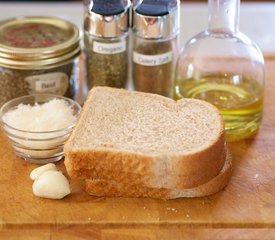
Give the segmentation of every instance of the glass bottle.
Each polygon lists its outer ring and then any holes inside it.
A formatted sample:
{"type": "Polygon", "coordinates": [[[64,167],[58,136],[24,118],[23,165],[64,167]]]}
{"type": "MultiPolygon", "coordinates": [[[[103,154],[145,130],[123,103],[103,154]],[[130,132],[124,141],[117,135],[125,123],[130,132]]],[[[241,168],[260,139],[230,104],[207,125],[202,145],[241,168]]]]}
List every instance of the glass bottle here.
{"type": "Polygon", "coordinates": [[[169,97],[172,97],[172,86],[173,82],[172,75],[174,71],[174,63],[177,46],[177,39],[179,31],[179,0],[163,0],[159,1],[151,0],[133,1],[133,80],[135,90],[159,94],[169,97]]]}
{"type": "Polygon", "coordinates": [[[213,104],[220,110],[225,122],[226,137],[228,141],[233,141],[248,137],[256,133],[260,125],[263,107],[264,85],[264,60],[261,52],[254,42],[238,30],[240,0],[208,0],[209,16],[208,28],[195,36],[187,42],[177,62],[174,86],[174,98],[179,99],[185,97],[205,100],[213,104]]]}
{"type": "Polygon", "coordinates": [[[84,46],[87,84],[90,90],[93,86],[107,86],[121,88],[125,88],[127,83],[128,67],[128,46],[129,24],[129,11],[131,4],[130,0],[90,0],[92,1],[84,0],[84,46]]]}

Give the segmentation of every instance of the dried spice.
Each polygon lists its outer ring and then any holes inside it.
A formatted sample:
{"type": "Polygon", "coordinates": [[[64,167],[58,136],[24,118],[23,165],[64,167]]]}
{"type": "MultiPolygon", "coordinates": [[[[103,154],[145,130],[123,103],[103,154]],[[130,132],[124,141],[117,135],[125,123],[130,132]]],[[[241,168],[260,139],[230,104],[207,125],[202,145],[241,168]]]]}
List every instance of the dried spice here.
{"type": "Polygon", "coordinates": [[[95,86],[107,86],[121,88],[125,88],[127,80],[128,63],[127,44],[127,40],[123,39],[111,43],[105,40],[101,39],[95,39],[86,34],[84,38],[85,44],[87,80],[88,85],[89,89],[95,86]],[[95,50],[95,44],[100,45],[107,46],[105,49],[101,48],[101,52],[95,50]]]}
{"type": "Polygon", "coordinates": [[[133,36],[134,40],[133,47],[133,76],[134,86],[136,90],[158,94],[170,97],[172,96],[172,78],[175,54],[177,42],[177,38],[179,31],[179,10],[180,8],[179,1],[175,0],[161,1],[148,0],[144,1],[135,1],[133,4],[133,36]]]}
{"type": "Polygon", "coordinates": [[[33,93],[50,93],[59,95],[63,95],[68,97],[73,98],[76,93],[77,77],[73,71],[74,63],[72,62],[65,65],[51,69],[39,70],[22,70],[0,67],[0,107],[6,102],[12,99],[17,97],[22,96],[33,93]],[[52,76],[59,77],[54,79],[53,80],[52,76]],[[51,79],[47,80],[50,76],[51,79]]]}
{"type": "Polygon", "coordinates": [[[22,17],[5,20],[0,23],[0,106],[9,100],[22,95],[37,93],[50,93],[74,98],[78,89],[76,68],[80,51],[79,36],[79,30],[75,25],[62,19],[51,17],[22,17]]]}
{"type": "Polygon", "coordinates": [[[84,4],[86,7],[84,17],[84,43],[86,58],[86,77],[89,89],[90,89],[94,86],[105,86],[121,88],[127,87],[126,86],[128,71],[128,45],[129,23],[129,11],[131,4],[131,0],[123,0],[119,1],[109,0],[101,1],[103,0],[91,0],[88,5],[86,1],[84,4]]]}
{"type": "Polygon", "coordinates": [[[140,91],[153,93],[160,94],[166,96],[171,96],[172,84],[172,75],[173,65],[172,56],[173,42],[171,41],[158,42],[154,41],[145,41],[135,45],[134,51],[134,55],[137,54],[140,59],[134,59],[133,64],[133,79],[136,90],[140,91]]]}

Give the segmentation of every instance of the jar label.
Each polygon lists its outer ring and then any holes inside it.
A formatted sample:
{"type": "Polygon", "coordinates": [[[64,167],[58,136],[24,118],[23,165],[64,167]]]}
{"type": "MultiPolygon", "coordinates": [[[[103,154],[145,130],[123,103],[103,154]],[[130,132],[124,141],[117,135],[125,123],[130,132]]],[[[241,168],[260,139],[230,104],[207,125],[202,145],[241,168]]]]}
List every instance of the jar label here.
{"type": "Polygon", "coordinates": [[[29,85],[29,92],[30,94],[35,93],[50,93],[59,95],[63,95],[66,93],[69,86],[69,79],[67,75],[67,74],[61,72],[57,72],[55,73],[50,73],[38,75],[30,76],[26,77],[25,80],[29,85]]]}
{"type": "Polygon", "coordinates": [[[103,43],[95,41],[93,43],[93,51],[97,53],[104,54],[115,54],[123,52],[127,51],[126,50],[126,42],[124,39],[123,41],[115,43],[103,43]]]}
{"type": "Polygon", "coordinates": [[[133,61],[138,64],[146,66],[156,66],[168,63],[172,61],[172,52],[170,51],[168,52],[163,54],[155,55],[146,55],[135,52],[133,54],[133,61]]]}

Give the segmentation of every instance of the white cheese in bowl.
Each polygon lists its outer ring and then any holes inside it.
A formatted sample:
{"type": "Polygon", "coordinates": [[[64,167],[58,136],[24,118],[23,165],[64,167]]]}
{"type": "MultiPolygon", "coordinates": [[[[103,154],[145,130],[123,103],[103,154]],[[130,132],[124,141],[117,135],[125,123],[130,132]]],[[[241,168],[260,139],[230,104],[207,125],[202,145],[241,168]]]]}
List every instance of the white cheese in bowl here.
{"type": "Polygon", "coordinates": [[[76,117],[73,113],[72,109],[65,100],[61,99],[54,99],[42,104],[35,104],[34,106],[22,104],[19,104],[17,108],[13,110],[9,111],[3,115],[3,119],[5,123],[14,128],[22,131],[35,132],[43,132],[54,131],[67,128],[75,123],[76,117]]]}
{"type": "Polygon", "coordinates": [[[29,162],[41,164],[59,161],[64,156],[63,147],[70,135],[72,131],[81,110],[81,106],[74,100],[61,96],[49,94],[34,94],[20,97],[10,100],[1,107],[0,112],[0,123],[14,150],[17,155],[29,162]]]}

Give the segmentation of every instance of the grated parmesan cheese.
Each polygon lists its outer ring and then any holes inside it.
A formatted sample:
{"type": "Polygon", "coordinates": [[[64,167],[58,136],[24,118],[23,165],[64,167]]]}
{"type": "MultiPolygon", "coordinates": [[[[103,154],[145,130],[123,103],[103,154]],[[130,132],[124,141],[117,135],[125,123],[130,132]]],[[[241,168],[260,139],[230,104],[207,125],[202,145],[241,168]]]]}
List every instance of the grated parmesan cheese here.
{"type": "Polygon", "coordinates": [[[76,116],[73,115],[73,110],[65,100],[59,99],[54,99],[42,104],[35,104],[34,106],[21,104],[15,109],[8,112],[4,114],[3,119],[6,123],[14,128],[25,131],[36,132],[43,132],[59,130],[64,129],[72,125],[76,122],[76,116]]]}

